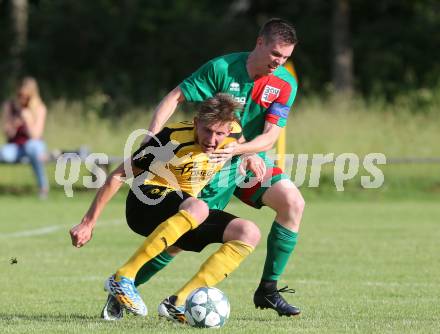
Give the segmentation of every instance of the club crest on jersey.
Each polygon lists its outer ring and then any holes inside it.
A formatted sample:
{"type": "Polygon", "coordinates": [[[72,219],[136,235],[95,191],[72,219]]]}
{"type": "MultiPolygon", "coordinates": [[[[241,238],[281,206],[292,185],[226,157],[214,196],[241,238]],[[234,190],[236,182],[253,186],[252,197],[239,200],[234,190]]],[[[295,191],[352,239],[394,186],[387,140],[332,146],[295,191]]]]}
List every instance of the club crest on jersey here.
{"type": "Polygon", "coordinates": [[[229,90],[235,92],[239,92],[240,90],[240,84],[236,82],[232,82],[229,87],[229,90]]]}
{"type": "Polygon", "coordinates": [[[266,102],[271,103],[276,100],[280,93],[280,89],[269,85],[266,85],[263,91],[261,99],[262,102],[266,102]]]}

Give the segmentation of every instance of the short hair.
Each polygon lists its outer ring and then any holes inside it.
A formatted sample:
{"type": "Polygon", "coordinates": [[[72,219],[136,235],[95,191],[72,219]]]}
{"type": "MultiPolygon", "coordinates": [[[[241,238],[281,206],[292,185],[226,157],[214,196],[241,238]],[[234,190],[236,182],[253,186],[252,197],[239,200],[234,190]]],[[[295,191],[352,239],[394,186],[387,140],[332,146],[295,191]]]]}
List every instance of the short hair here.
{"type": "Polygon", "coordinates": [[[294,45],[298,43],[298,41],[295,28],[288,22],[282,19],[278,18],[272,18],[267,21],[262,27],[259,33],[259,37],[262,37],[268,41],[280,40],[282,42],[290,45],[292,44],[294,45]]]}
{"type": "Polygon", "coordinates": [[[241,105],[236,101],[234,99],[231,95],[223,93],[218,93],[213,97],[206,100],[201,104],[199,108],[196,116],[199,121],[209,125],[219,122],[222,123],[226,123],[230,122],[237,121],[236,112],[241,109],[241,105]]]}

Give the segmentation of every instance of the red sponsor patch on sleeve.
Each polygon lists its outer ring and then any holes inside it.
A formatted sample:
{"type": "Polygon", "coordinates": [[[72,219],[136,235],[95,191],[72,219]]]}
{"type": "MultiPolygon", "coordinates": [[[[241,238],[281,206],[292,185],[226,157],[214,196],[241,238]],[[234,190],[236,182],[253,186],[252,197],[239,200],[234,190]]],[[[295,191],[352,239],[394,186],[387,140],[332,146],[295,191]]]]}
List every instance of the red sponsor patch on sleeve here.
{"type": "Polygon", "coordinates": [[[268,108],[273,102],[277,102],[287,104],[292,90],[289,83],[273,75],[262,77],[255,81],[254,86],[252,92],[252,100],[259,105],[268,108]]]}

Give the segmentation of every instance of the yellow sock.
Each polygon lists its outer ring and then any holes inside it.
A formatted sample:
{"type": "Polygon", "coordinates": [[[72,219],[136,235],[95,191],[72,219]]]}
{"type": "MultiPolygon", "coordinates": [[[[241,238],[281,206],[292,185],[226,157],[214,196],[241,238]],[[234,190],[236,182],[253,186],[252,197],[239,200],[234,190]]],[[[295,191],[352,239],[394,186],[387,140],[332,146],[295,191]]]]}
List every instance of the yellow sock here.
{"type": "Polygon", "coordinates": [[[139,269],[146,263],[166,249],[169,246],[173,244],[184,234],[188,231],[198,226],[197,220],[185,210],[180,210],[180,211],[160,224],[145,240],[142,245],[128,261],[120,268],[116,271],[116,280],[119,280],[121,276],[123,276],[134,280],[139,269]]]}
{"type": "Polygon", "coordinates": [[[176,305],[180,305],[184,304],[187,297],[194,289],[205,286],[210,287],[214,286],[224,279],[239,266],[246,256],[247,256],[253,251],[254,247],[241,241],[233,240],[225,243],[203,263],[199,270],[191,280],[175,294],[177,296],[176,305]]]}

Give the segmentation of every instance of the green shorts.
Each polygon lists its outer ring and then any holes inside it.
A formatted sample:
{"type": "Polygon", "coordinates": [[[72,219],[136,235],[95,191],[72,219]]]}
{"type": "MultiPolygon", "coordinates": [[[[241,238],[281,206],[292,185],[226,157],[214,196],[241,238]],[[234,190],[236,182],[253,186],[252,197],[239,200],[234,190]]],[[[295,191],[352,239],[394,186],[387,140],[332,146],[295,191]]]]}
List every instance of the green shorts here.
{"type": "Polygon", "coordinates": [[[262,182],[252,182],[253,173],[248,172],[246,176],[241,175],[238,168],[241,161],[238,157],[234,157],[231,161],[224,166],[203,189],[199,196],[199,198],[206,202],[210,209],[214,209],[223,210],[234,195],[245,203],[255,208],[260,208],[263,206],[262,197],[266,190],[270,188],[275,183],[283,179],[290,179],[280,168],[275,166],[274,162],[263,153],[258,154],[263,158],[266,164],[266,174],[262,182]]]}

